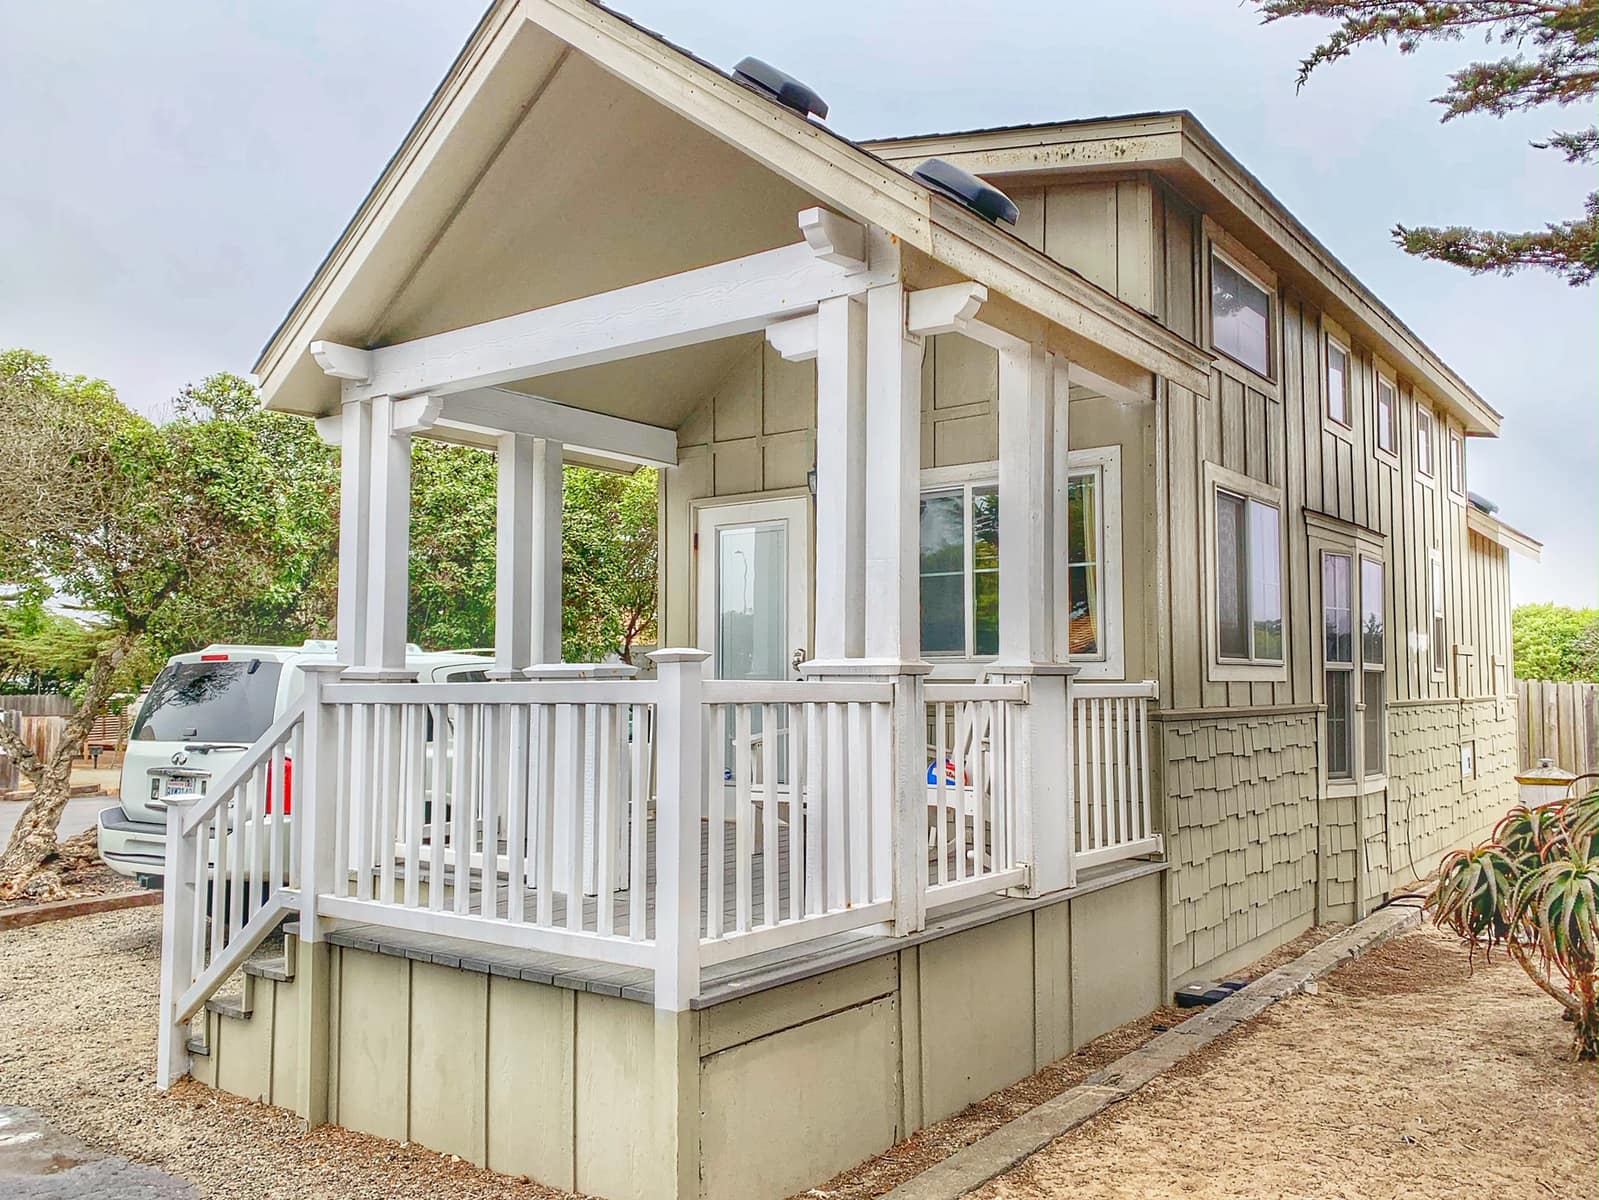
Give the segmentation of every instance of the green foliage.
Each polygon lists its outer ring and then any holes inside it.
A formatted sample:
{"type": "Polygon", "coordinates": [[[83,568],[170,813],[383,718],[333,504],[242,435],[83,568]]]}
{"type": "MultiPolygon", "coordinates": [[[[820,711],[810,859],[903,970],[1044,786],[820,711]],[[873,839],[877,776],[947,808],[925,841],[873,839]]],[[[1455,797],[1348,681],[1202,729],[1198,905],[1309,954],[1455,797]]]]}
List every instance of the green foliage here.
{"type": "Polygon", "coordinates": [[[105,637],[105,630],[47,610],[42,596],[35,589],[0,604],[0,693],[27,694],[69,692],[87,673],[105,637]]]}
{"type": "Polygon", "coordinates": [[[1440,866],[1438,881],[1426,904],[1436,924],[1467,940],[1474,955],[1479,948],[1488,954],[1502,945],[1534,981],[1566,1008],[1575,1024],[1574,1046],[1580,1059],[1599,1059],[1599,981],[1595,974],[1599,950],[1599,858],[1594,855],[1596,833],[1599,829],[1599,796],[1598,792],[1557,805],[1513,810],[1496,827],[1490,842],[1448,855],[1440,866]]]}
{"type": "Polygon", "coordinates": [[[494,639],[496,464],[493,454],[477,449],[418,440],[413,449],[409,625],[409,636],[428,649],[465,649],[492,646],[494,639]]]}
{"type": "Polygon", "coordinates": [[[613,653],[627,659],[636,644],[654,642],[657,581],[657,474],[646,467],[629,476],[572,466],[563,473],[563,653],[574,661],[598,661],[613,653]]]}
{"type": "MultiPolygon", "coordinates": [[[[1599,0],[1457,0],[1255,0],[1266,22],[1304,16],[1333,20],[1337,26],[1301,63],[1297,81],[1302,88],[1316,68],[1340,60],[1364,45],[1393,43],[1405,55],[1430,42],[1460,42],[1470,34],[1511,49],[1505,57],[1472,63],[1451,74],[1448,89],[1434,101],[1444,107],[1444,122],[1475,112],[1499,116],[1549,105],[1564,106],[1589,100],[1599,89],[1599,0]]],[[[1393,238],[1407,253],[1460,266],[1474,273],[1508,273],[1531,266],[1552,270],[1574,285],[1590,282],[1599,271],[1599,193],[1588,194],[1582,215],[1529,232],[1480,231],[1464,227],[1395,226],[1393,238]]],[[[1570,163],[1591,163],[1599,156],[1599,127],[1556,132],[1535,147],[1558,150],[1570,163]]]]}
{"type": "Polygon", "coordinates": [[[1576,609],[1550,604],[1518,605],[1512,612],[1513,657],[1517,676],[1526,679],[1560,681],[1599,681],[1599,609],[1576,609]]]}

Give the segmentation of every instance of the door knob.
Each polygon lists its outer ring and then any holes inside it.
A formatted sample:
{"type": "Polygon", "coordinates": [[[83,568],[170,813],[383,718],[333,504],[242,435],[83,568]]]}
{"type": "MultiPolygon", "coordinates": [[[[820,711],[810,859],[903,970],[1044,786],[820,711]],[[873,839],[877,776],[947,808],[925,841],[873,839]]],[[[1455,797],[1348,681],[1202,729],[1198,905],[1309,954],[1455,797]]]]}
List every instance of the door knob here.
{"type": "Polygon", "coordinates": [[[807,651],[805,647],[795,648],[791,660],[791,667],[797,674],[807,657],[807,651]]]}

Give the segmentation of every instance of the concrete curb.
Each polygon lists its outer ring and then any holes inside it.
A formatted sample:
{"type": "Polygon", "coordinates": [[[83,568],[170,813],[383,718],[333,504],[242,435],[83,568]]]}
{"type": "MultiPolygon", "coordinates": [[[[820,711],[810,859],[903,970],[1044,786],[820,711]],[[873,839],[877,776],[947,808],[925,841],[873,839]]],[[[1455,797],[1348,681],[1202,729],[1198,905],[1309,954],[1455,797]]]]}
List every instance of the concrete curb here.
{"type": "Polygon", "coordinates": [[[993,1178],[1008,1171],[1053,1140],[1127,1098],[1150,1081],[1210,1043],[1343,964],[1422,923],[1419,907],[1392,904],[1329,939],[1291,962],[1272,971],[1216,1005],[1088,1076],[1082,1083],[1041,1104],[885,1194],[880,1200],[957,1200],[993,1178]]]}
{"type": "Polygon", "coordinates": [[[155,888],[131,892],[97,897],[76,898],[8,909],[0,911],[0,932],[68,918],[161,904],[164,892],[155,888]]]}

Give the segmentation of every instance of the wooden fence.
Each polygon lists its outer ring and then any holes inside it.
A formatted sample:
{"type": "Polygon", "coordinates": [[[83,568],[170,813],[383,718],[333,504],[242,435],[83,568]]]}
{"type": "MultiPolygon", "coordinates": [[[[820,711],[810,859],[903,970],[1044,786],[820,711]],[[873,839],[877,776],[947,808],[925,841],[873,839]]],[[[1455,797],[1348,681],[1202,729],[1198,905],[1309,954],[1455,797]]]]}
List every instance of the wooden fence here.
{"type": "Polygon", "coordinates": [[[1521,768],[1531,767],[1542,758],[1550,758],[1556,766],[1580,775],[1599,771],[1599,684],[1588,682],[1558,682],[1516,679],[1521,768]]]}

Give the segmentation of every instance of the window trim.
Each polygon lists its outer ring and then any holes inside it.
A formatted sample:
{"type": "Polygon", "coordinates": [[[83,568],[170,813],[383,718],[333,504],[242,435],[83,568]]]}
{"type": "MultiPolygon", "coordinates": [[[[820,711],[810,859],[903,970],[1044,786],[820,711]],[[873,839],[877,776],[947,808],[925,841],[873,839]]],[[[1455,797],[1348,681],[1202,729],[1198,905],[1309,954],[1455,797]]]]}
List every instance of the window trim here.
{"type": "Polygon", "coordinates": [[[1377,382],[1373,392],[1372,423],[1372,443],[1377,456],[1396,466],[1399,461],[1400,429],[1400,395],[1397,379],[1379,368],[1376,373],[1377,382]],[[1391,448],[1385,448],[1380,444],[1382,423],[1380,418],[1381,396],[1384,386],[1388,389],[1392,399],[1389,417],[1389,428],[1393,444],[1391,448]]]}
{"type": "Polygon", "coordinates": [[[1202,550],[1204,583],[1202,605],[1207,651],[1207,677],[1212,682],[1274,682],[1287,680],[1289,663],[1288,628],[1289,596],[1287,584],[1287,521],[1282,489],[1207,461],[1204,465],[1204,482],[1202,524],[1202,550]],[[1224,659],[1219,653],[1219,572],[1216,557],[1216,495],[1219,490],[1275,508],[1278,514],[1280,589],[1283,611],[1283,656],[1281,661],[1224,659]]]}
{"type": "Polygon", "coordinates": [[[1447,474],[1447,491],[1452,500],[1464,504],[1467,492],[1465,462],[1466,446],[1464,434],[1460,429],[1449,424],[1446,428],[1446,443],[1448,451],[1447,474]],[[1457,470],[1457,451],[1458,453],[1458,473],[1457,470]]]}
{"type": "Polygon", "coordinates": [[[1355,365],[1355,357],[1352,346],[1331,330],[1326,328],[1323,337],[1323,349],[1321,379],[1323,425],[1330,432],[1348,441],[1353,441],[1355,412],[1353,377],[1355,365]],[[1341,421],[1332,414],[1331,402],[1330,359],[1332,349],[1336,349],[1344,355],[1343,387],[1344,391],[1344,411],[1348,421],[1341,421]]]}
{"type": "MultiPolygon", "coordinates": [[[[1066,475],[1097,473],[1100,534],[1100,653],[1093,656],[1067,655],[1067,662],[1080,666],[1076,678],[1118,680],[1125,678],[1125,653],[1123,597],[1121,446],[1113,445],[1068,450],[1066,475]]],[[[1063,597],[1057,597],[1057,645],[1069,645],[1069,622],[1069,610],[1063,597]]],[[[1061,551],[1063,559],[1068,550],[1063,531],[1061,551]]]]}
{"type": "Polygon", "coordinates": [[[1385,534],[1323,514],[1306,512],[1306,524],[1314,568],[1311,573],[1312,611],[1316,616],[1313,643],[1313,692],[1321,709],[1320,725],[1321,745],[1319,771],[1330,795],[1362,795],[1386,788],[1386,758],[1381,772],[1371,773],[1364,761],[1364,686],[1366,674],[1377,673],[1383,675],[1383,743],[1386,747],[1391,727],[1389,710],[1392,703],[1390,680],[1396,651],[1391,592],[1392,578],[1385,534]],[[1351,662],[1329,666],[1326,660],[1324,563],[1330,554],[1350,561],[1351,662]],[[1360,759],[1361,774],[1335,777],[1328,774],[1328,748],[1326,678],[1329,669],[1350,671],[1351,771],[1360,759]],[[1368,665],[1365,661],[1360,619],[1363,605],[1362,568],[1367,561],[1377,564],[1383,571],[1384,640],[1382,665],[1368,665]]]}
{"type": "Polygon", "coordinates": [[[1438,417],[1431,407],[1423,402],[1418,395],[1415,404],[1415,426],[1416,478],[1425,485],[1431,487],[1436,485],[1438,417]],[[1422,444],[1422,429],[1424,420],[1428,428],[1428,451],[1425,468],[1423,465],[1422,444]]]}
{"type": "Polygon", "coordinates": [[[1280,399],[1279,386],[1282,359],[1281,304],[1276,273],[1206,215],[1202,220],[1203,250],[1201,277],[1202,328],[1205,348],[1212,354],[1213,366],[1248,386],[1264,392],[1273,399],[1280,399]],[[1267,374],[1262,374],[1215,345],[1212,300],[1211,263],[1218,256],[1268,296],[1267,343],[1267,374]]]}

